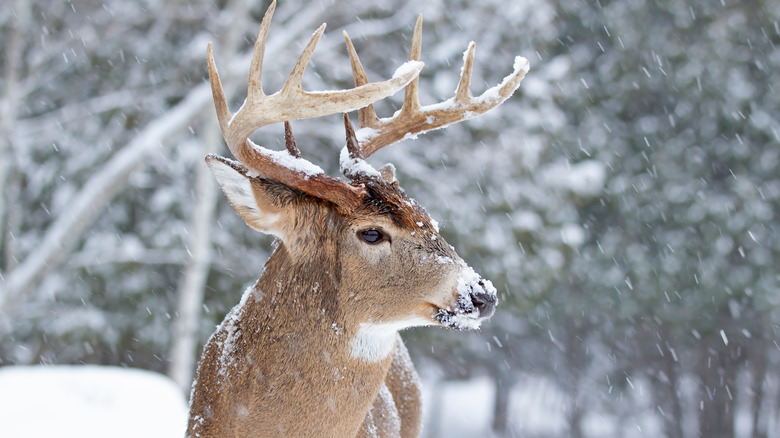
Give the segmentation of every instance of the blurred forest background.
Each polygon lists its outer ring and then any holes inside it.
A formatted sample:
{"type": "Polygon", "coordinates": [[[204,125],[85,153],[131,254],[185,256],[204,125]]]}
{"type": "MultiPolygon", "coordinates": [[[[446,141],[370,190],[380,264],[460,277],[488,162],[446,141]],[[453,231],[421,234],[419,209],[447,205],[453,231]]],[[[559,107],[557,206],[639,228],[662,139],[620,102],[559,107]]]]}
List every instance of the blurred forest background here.
{"type": "MultiPolygon", "coordinates": [[[[501,81],[519,54],[531,60],[531,70],[514,97],[488,115],[396,145],[373,158],[374,165],[395,162],[402,186],[440,221],[443,235],[475,269],[498,286],[501,301],[496,316],[476,334],[424,328],[404,333],[418,366],[441,381],[487,376],[495,385],[493,428],[497,436],[516,434],[525,420],[512,409],[512,388],[545,380],[564,396],[552,414],[564,424],[555,437],[625,437],[645,428],[667,438],[768,438],[780,436],[780,185],[780,2],[773,0],[648,0],[318,1],[280,0],[270,33],[263,79],[266,90],[278,90],[312,31],[324,21],[329,25],[304,79],[305,89],[350,88],[352,78],[340,30],[347,29],[372,80],[387,78],[405,60],[416,14],[424,14],[421,96],[424,105],[452,96],[467,43],[477,41],[473,95],[501,81]],[[609,427],[591,428],[593,418],[608,419],[609,427]]],[[[0,365],[93,363],[145,368],[171,374],[185,388],[202,344],[261,270],[272,242],[246,227],[226,202],[203,164],[207,152],[225,153],[206,82],[205,47],[212,39],[224,82],[233,85],[233,109],[242,103],[251,45],[267,0],[8,1],[0,11],[0,365]]],[[[304,156],[336,176],[344,131],[338,115],[292,124],[304,156]]],[[[273,125],[254,134],[257,143],[281,149],[282,127],[273,125]]],[[[390,115],[399,104],[400,93],[378,107],[379,115],[390,115]]]]}

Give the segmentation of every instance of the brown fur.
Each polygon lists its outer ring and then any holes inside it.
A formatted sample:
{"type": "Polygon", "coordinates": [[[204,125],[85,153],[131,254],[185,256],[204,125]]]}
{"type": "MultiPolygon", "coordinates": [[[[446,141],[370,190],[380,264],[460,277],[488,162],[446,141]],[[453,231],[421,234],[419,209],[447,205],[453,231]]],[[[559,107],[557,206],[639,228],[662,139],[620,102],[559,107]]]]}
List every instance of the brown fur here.
{"type": "MultiPolygon", "coordinates": [[[[239,177],[226,183],[218,178],[236,210],[252,228],[279,236],[278,246],[266,264],[264,272],[239,305],[231,311],[204,348],[192,394],[187,437],[292,437],[419,436],[421,425],[420,383],[399,336],[392,353],[373,361],[354,356],[349,343],[359,335],[362,325],[403,320],[412,316],[431,321],[434,308],[449,306],[454,296],[454,270],[459,265],[431,261],[435,257],[459,260],[450,246],[436,233],[426,212],[394,185],[378,179],[362,179],[367,194],[360,207],[349,216],[342,215],[332,204],[268,179],[251,178],[248,187],[257,205],[247,205],[239,177]],[[357,231],[372,227],[381,228],[392,242],[373,246],[359,240],[357,231]]],[[[209,161],[212,167],[226,164],[240,175],[247,175],[242,165],[222,159],[209,161]]],[[[215,173],[230,172],[223,165],[215,173]]]]}
{"type": "Polygon", "coordinates": [[[190,433],[218,437],[249,437],[262,430],[264,436],[290,437],[327,436],[333,430],[335,436],[354,436],[366,413],[355,409],[353,405],[372,405],[391,360],[373,364],[360,363],[350,359],[340,347],[348,333],[335,331],[334,327],[345,327],[344,314],[332,296],[336,279],[330,271],[314,270],[295,266],[284,244],[280,245],[267,263],[265,273],[255,286],[244,308],[245,313],[235,326],[222,325],[206,347],[197,378],[196,388],[204,388],[203,393],[196,390],[192,403],[192,412],[211,413],[201,427],[190,419],[190,433]],[[230,335],[235,336],[235,363],[228,376],[219,376],[220,359],[225,338],[230,335]],[[283,290],[278,284],[295,285],[283,290]],[[295,415],[280,415],[284,412],[295,412],[295,415]],[[245,417],[240,414],[242,409],[248,413],[245,417]],[[268,416],[269,411],[278,412],[268,416]]]}

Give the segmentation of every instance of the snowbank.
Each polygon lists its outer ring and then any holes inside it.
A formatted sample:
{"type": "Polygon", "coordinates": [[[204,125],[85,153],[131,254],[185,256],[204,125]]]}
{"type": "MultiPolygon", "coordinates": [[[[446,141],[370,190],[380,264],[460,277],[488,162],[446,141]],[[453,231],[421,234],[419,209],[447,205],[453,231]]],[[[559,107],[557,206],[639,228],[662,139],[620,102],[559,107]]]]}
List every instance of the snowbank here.
{"type": "Polygon", "coordinates": [[[185,430],[188,406],[181,392],[167,377],[148,371],[112,367],[86,366],[54,366],[10,367],[0,368],[0,434],[5,438],[32,438],[45,437],[74,438],[131,438],[182,437],[185,430]]]}

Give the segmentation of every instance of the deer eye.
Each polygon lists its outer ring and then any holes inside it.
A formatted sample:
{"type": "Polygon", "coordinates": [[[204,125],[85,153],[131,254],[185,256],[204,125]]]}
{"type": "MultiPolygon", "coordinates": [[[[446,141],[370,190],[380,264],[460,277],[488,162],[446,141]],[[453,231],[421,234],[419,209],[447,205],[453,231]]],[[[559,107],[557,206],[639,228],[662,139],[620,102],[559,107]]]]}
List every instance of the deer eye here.
{"type": "Polygon", "coordinates": [[[368,229],[362,230],[358,232],[359,237],[365,242],[371,244],[375,244],[385,240],[384,234],[379,230],[375,228],[370,228],[368,229]]]}

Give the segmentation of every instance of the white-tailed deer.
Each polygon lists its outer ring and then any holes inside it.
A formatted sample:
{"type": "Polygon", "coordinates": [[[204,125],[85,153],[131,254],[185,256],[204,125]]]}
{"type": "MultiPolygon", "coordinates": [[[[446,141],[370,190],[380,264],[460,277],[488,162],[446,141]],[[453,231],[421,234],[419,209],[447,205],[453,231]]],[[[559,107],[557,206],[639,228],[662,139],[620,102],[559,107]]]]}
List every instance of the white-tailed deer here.
{"type": "Polygon", "coordinates": [[[300,80],[325,25],[316,30],[281,91],[265,96],[260,85],[264,47],[275,3],[267,10],[259,31],[250,70],[247,100],[235,115],[229,111],[209,44],[208,67],[218,118],[227,145],[239,162],[212,155],[205,159],[233,207],[251,228],[277,237],[276,248],[258,281],[248,289],[205,346],[193,387],[187,437],[416,437],[422,425],[419,380],[397,331],[410,327],[432,325],[471,330],[493,314],[497,300],[495,288],[471,269],[439,235],[435,221],[399,187],[391,165],[376,171],[363,160],[383,147],[405,138],[479,115],[499,105],[514,92],[529,66],[524,58],[516,58],[513,73],[478,98],[468,94],[475,45],[471,43],[464,57],[464,65],[454,99],[424,107],[418,102],[417,79],[420,70],[421,18],[415,27],[411,58],[389,81],[370,83],[345,32],[356,88],[329,92],[305,92],[300,80]],[[341,168],[347,180],[330,177],[299,155],[288,121],[359,109],[359,130],[356,136],[346,115],[347,145],[341,153],[341,168]],[[249,135],[261,126],[284,121],[287,151],[269,151],[250,142],[249,135]],[[405,87],[404,107],[392,118],[378,119],[371,104],[405,87]]]}

